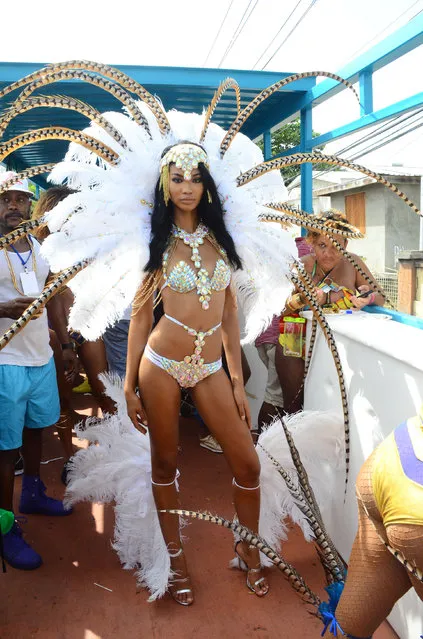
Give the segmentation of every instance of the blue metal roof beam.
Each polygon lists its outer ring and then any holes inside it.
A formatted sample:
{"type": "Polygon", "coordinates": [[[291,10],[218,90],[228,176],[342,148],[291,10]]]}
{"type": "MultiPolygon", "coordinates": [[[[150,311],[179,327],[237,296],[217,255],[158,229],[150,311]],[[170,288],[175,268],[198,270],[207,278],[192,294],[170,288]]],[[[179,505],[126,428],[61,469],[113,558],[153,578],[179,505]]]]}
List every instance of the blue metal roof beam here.
{"type": "MultiPolygon", "coordinates": [[[[155,87],[166,86],[187,87],[189,91],[193,87],[208,87],[217,88],[220,83],[229,76],[233,78],[238,82],[240,89],[260,91],[294,73],[278,72],[254,71],[227,69],[210,69],[198,68],[141,66],[129,65],[110,65],[122,71],[144,86],[151,85],[155,87]]],[[[44,67],[47,63],[30,63],[0,62],[0,78],[2,84],[8,84],[19,80],[25,76],[44,67]]],[[[280,90],[288,92],[307,91],[315,84],[315,78],[305,78],[288,85],[280,90]]]]}
{"type": "MultiPolygon", "coordinates": [[[[361,72],[365,71],[374,72],[378,70],[423,44],[423,12],[403,27],[399,29],[337,72],[337,74],[353,83],[357,81],[361,72]]],[[[344,89],[344,86],[332,80],[325,80],[315,86],[307,92],[305,96],[299,97],[285,109],[279,110],[279,123],[297,113],[312,102],[314,107],[344,89]]]]}

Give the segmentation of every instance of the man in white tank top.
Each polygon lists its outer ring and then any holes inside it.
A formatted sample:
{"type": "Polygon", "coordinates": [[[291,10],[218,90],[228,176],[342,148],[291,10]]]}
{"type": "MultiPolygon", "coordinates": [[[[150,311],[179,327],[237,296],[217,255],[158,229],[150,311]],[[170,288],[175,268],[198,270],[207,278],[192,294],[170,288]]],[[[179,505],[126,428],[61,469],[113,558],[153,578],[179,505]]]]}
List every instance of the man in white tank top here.
{"type": "MultiPolygon", "coordinates": [[[[47,313],[44,309],[42,314],[28,323],[0,353],[0,508],[13,512],[14,464],[21,447],[24,461],[24,471],[19,511],[27,514],[62,515],[70,514],[61,501],[45,496],[45,487],[40,478],[40,467],[42,447],[42,429],[56,423],[60,414],[60,406],[53,355],[50,345],[47,313]]],[[[0,251],[0,336],[4,333],[43,289],[49,273],[48,265],[40,254],[40,244],[28,234],[0,251]]],[[[0,195],[0,235],[6,235],[29,218],[32,194],[26,180],[22,180],[0,195]]],[[[19,525],[16,521],[10,532],[3,536],[5,560],[14,567],[27,570],[37,568],[43,560],[23,539],[19,525]]],[[[68,347],[70,341],[64,319],[59,311],[54,297],[49,304],[48,317],[62,344],[66,358],[74,362],[75,355],[68,347]]],[[[0,186],[5,180],[15,176],[14,172],[0,173],[0,186]]]]}

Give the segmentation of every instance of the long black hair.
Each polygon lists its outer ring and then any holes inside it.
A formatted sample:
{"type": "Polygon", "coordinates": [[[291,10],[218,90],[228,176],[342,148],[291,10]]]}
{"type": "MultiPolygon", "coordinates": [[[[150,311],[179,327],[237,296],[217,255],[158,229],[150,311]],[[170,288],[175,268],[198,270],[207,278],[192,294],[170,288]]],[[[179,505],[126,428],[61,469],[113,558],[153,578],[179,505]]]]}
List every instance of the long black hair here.
{"type": "MultiPolygon", "coordinates": [[[[224,214],[215,183],[210,173],[201,161],[198,166],[203,185],[203,193],[197,209],[199,219],[211,232],[220,246],[226,251],[228,261],[234,269],[242,269],[242,262],[236,250],[234,242],[224,223],[224,214]],[[208,200],[207,191],[211,194],[211,204],[208,200]]],[[[160,180],[158,180],[155,190],[154,206],[151,218],[151,238],[149,246],[150,253],[149,258],[144,270],[151,273],[161,268],[163,255],[168,245],[174,219],[173,204],[170,200],[166,206],[162,189],[160,187],[160,180]]],[[[177,145],[171,145],[164,150],[161,157],[165,155],[171,147],[177,145]]],[[[196,144],[188,141],[182,141],[177,144],[196,144]]],[[[197,144],[195,145],[204,148],[197,144]]]]}

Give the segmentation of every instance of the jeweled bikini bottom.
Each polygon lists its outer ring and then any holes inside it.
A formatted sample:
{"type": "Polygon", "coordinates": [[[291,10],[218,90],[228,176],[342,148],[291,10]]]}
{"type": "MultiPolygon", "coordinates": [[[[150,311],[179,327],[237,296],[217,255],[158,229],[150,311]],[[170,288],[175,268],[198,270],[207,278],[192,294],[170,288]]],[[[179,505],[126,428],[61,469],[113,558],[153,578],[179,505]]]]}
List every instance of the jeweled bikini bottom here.
{"type": "Polygon", "coordinates": [[[187,355],[182,361],[172,360],[158,354],[147,344],[144,351],[144,355],[154,364],[168,373],[177,381],[180,387],[185,388],[193,387],[199,382],[219,370],[222,366],[222,362],[221,358],[215,362],[205,363],[201,355],[205,337],[212,335],[221,325],[220,323],[212,328],[205,332],[199,331],[187,326],[170,316],[165,314],[166,318],[185,329],[188,333],[196,338],[194,342],[195,348],[193,355],[187,355]]]}

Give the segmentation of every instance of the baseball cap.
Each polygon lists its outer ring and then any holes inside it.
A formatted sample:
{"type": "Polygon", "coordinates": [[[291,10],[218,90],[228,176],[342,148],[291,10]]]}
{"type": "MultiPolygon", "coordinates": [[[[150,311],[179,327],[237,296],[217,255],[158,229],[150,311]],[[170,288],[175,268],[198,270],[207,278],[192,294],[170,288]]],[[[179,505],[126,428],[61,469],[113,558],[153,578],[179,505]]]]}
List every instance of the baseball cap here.
{"type": "MultiPolygon", "coordinates": [[[[22,178],[11,185],[6,191],[19,191],[24,193],[28,195],[32,199],[34,199],[34,194],[29,188],[28,180],[26,178],[22,178]]],[[[13,171],[7,171],[0,173],[0,188],[3,183],[12,178],[17,177],[17,173],[13,171]]]]}

